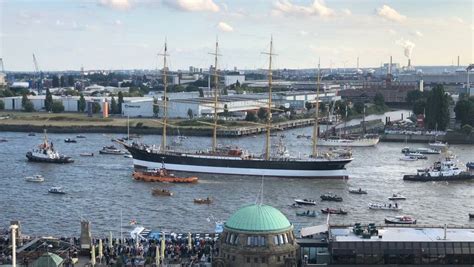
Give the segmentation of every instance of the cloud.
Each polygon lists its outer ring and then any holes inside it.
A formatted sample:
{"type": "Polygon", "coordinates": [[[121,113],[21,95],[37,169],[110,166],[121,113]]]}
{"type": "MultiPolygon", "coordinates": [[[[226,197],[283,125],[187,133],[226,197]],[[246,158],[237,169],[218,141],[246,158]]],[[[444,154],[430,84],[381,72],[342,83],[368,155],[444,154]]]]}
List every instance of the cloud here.
{"type": "Polygon", "coordinates": [[[127,10],[131,8],[132,7],[132,3],[131,0],[99,0],[99,5],[107,7],[114,9],[121,10],[127,10]]]}
{"type": "Polygon", "coordinates": [[[219,12],[220,10],[219,5],[215,4],[213,0],[164,0],[164,4],[172,8],[177,9],[183,11],[193,12],[202,11],[215,12],[219,12]]]}
{"type": "Polygon", "coordinates": [[[114,24],[118,26],[121,26],[122,25],[122,21],[118,19],[114,21],[114,24]]]}
{"type": "Polygon", "coordinates": [[[453,18],[452,16],[452,20],[455,22],[462,24],[464,23],[464,20],[462,18],[454,16],[453,18]]]}
{"type": "Polygon", "coordinates": [[[421,34],[421,32],[417,30],[417,31],[412,32],[413,35],[420,38],[424,36],[422,32],[421,34]]]}
{"type": "Polygon", "coordinates": [[[226,23],[221,21],[221,22],[218,23],[217,28],[221,31],[226,32],[230,32],[234,31],[233,27],[226,23]]]}
{"type": "Polygon", "coordinates": [[[288,15],[299,16],[303,15],[308,16],[313,16],[328,17],[334,15],[334,10],[328,8],[322,0],[314,0],[312,4],[308,6],[300,5],[291,3],[289,0],[278,0],[275,4],[272,13],[275,15],[288,15]]]}
{"type": "Polygon", "coordinates": [[[352,15],[352,13],[350,9],[345,8],[345,9],[342,10],[343,14],[347,15],[349,15],[347,16],[352,15]]]}
{"type": "Polygon", "coordinates": [[[402,46],[404,50],[404,54],[407,58],[411,58],[412,51],[415,46],[416,45],[412,42],[408,40],[406,40],[402,38],[396,42],[396,44],[402,46]]]}
{"type": "Polygon", "coordinates": [[[388,29],[388,33],[391,35],[396,35],[397,33],[398,32],[393,29],[388,29]]]}
{"type": "Polygon", "coordinates": [[[308,34],[308,32],[304,30],[300,30],[299,33],[301,36],[307,36],[308,34]]]}
{"type": "Polygon", "coordinates": [[[401,22],[405,21],[407,17],[401,14],[397,11],[391,7],[387,5],[383,5],[382,7],[377,9],[376,11],[378,16],[388,20],[401,23],[401,22]]]}

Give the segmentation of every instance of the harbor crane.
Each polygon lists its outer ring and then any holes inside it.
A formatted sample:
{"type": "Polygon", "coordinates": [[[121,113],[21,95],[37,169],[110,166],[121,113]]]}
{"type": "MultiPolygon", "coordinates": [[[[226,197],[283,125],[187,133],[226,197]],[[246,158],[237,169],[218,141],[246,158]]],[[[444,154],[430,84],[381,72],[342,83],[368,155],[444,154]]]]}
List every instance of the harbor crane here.
{"type": "Polygon", "coordinates": [[[42,88],[42,74],[40,71],[36,57],[34,53],[32,54],[33,60],[33,61],[35,69],[35,73],[33,83],[35,88],[36,87],[37,89],[39,94],[41,94],[42,88]]]}

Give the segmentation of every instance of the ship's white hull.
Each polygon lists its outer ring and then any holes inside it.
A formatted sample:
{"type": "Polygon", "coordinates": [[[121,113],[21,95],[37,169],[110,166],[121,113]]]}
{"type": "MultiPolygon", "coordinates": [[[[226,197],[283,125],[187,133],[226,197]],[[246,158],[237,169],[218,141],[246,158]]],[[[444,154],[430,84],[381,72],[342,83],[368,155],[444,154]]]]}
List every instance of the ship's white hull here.
{"type": "MultiPolygon", "coordinates": [[[[279,169],[234,168],[217,167],[209,166],[203,166],[179,164],[174,164],[166,163],[165,167],[169,170],[198,173],[226,174],[231,175],[265,176],[275,177],[302,178],[348,178],[348,173],[346,169],[334,170],[301,170],[279,169]]],[[[162,163],[133,159],[133,164],[136,166],[152,169],[162,168],[162,163]]]]}
{"type": "Polygon", "coordinates": [[[379,138],[363,138],[359,139],[353,139],[355,140],[349,139],[318,139],[318,144],[319,146],[348,147],[369,147],[377,145],[379,141],[379,138]]]}

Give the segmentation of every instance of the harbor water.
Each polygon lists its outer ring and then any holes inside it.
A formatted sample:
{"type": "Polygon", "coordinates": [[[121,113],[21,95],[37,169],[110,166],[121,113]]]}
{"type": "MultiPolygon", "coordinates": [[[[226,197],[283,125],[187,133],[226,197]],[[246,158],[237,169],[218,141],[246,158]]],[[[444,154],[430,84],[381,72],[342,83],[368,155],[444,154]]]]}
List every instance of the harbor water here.
{"type": "MultiPolygon", "coordinates": [[[[130,231],[129,221],[135,220],[141,225],[152,229],[182,232],[213,232],[216,220],[224,220],[240,207],[258,201],[263,178],[263,202],[281,210],[297,228],[324,223],[327,216],[320,214],[316,218],[296,217],[296,209],[289,207],[295,198],[310,198],[318,200],[317,206],[309,206],[299,210],[319,210],[323,208],[344,208],[350,213],[346,216],[336,215],[330,217],[331,222],[340,223],[369,222],[382,223],[385,217],[405,214],[414,216],[421,224],[450,224],[474,226],[474,220],[469,221],[468,213],[474,213],[474,182],[430,182],[426,183],[406,182],[402,180],[403,175],[416,172],[417,168],[429,167],[440,155],[429,155],[428,159],[411,162],[399,161],[404,143],[380,143],[375,147],[353,149],[354,161],[346,166],[350,176],[349,180],[317,180],[199,174],[198,184],[166,184],[137,182],[132,179],[132,159],[114,155],[99,155],[100,147],[111,144],[112,137],[122,137],[117,135],[87,134],[85,139],[77,139],[78,143],[63,143],[65,138],[75,138],[74,134],[48,134],[57,150],[74,158],[74,163],[61,165],[26,162],[26,152],[41,142],[43,135],[29,136],[25,133],[2,132],[0,136],[9,140],[0,144],[0,226],[6,227],[11,220],[21,220],[23,233],[34,235],[53,235],[70,236],[79,234],[81,218],[91,221],[93,234],[106,235],[111,230],[116,236],[120,230],[130,231]],[[389,202],[387,198],[394,193],[402,193],[408,199],[397,203],[404,209],[400,212],[368,210],[367,205],[372,202],[389,202]],[[343,196],[343,202],[320,202],[319,195],[330,192],[343,196]],[[166,188],[174,193],[173,197],[152,196],[151,191],[153,187],[166,188]],[[45,178],[44,183],[28,183],[23,177],[41,173],[45,178]],[[208,206],[193,204],[193,198],[214,198],[214,203],[208,206]],[[62,186],[67,195],[54,195],[46,193],[51,186],[62,186]],[[355,195],[347,193],[349,188],[361,188],[368,191],[368,195],[355,195]],[[81,157],[80,153],[94,153],[94,157],[81,157]]],[[[286,148],[295,156],[305,156],[311,152],[311,140],[296,137],[301,134],[311,135],[312,127],[284,131],[286,148]]],[[[254,153],[261,153],[263,149],[264,135],[253,137],[245,137],[237,139],[220,139],[218,143],[237,145],[254,153]]],[[[468,161],[474,161],[474,151],[472,146],[456,145],[449,148],[456,154],[461,168],[468,161]]],[[[181,149],[207,149],[211,144],[211,139],[204,137],[190,137],[182,141],[181,149]]],[[[160,136],[143,136],[140,141],[150,144],[160,144],[160,136]]],[[[412,147],[422,147],[424,144],[407,144],[412,147]]],[[[170,142],[175,138],[169,137],[170,142]]]]}

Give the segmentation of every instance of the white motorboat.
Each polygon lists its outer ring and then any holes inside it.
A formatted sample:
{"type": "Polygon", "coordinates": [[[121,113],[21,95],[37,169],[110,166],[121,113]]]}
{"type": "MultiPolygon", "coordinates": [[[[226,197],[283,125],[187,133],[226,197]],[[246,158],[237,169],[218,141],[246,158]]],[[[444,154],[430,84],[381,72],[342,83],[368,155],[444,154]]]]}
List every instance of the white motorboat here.
{"type": "Polygon", "coordinates": [[[399,193],[396,193],[391,196],[387,198],[390,200],[406,200],[406,197],[405,197],[399,193]]]}
{"type": "Polygon", "coordinates": [[[439,141],[434,141],[436,142],[429,143],[430,148],[431,147],[438,148],[446,148],[448,145],[448,143],[446,143],[439,141]]]}
{"type": "Polygon", "coordinates": [[[311,199],[295,199],[296,204],[303,205],[316,205],[316,201],[311,199]]]}
{"type": "Polygon", "coordinates": [[[331,146],[360,147],[369,147],[377,145],[379,141],[379,136],[375,135],[367,135],[357,138],[346,138],[336,137],[322,138],[318,140],[318,145],[321,146],[331,146]]]}
{"type": "Polygon", "coordinates": [[[383,210],[398,211],[402,209],[397,203],[393,204],[389,203],[390,204],[382,203],[369,203],[368,207],[372,210],[383,210]]]}
{"type": "Polygon", "coordinates": [[[425,159],[429,158],[427,156],[420,153],[414,152],[409,152],[405,154],[405,156],[414,157],[416,157],[418,159],[425,159]]]}
{"type": "Polygon", "coordinates": [[[101,154],[118,155],[124,155],[125,153],[125,152],[119,149],[112,145],[110,146],[105,146],[98,152],[101,154]]]}
{"type": "Polygon", "coordinates": [[[44,177],[41,175],[35,175],[31,176],[25,177],[25,181],[30,182],[42,182],[44,181],[44,177]]]}

